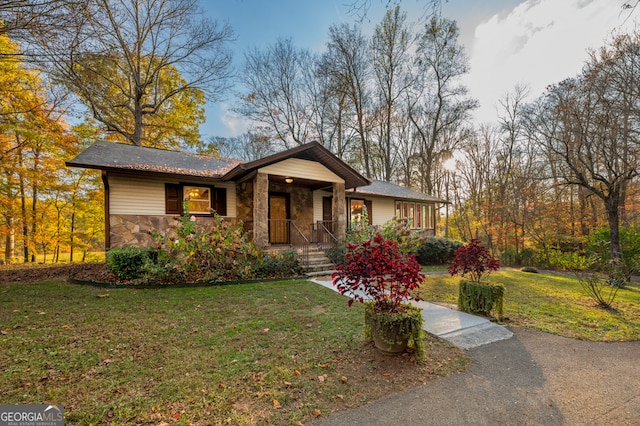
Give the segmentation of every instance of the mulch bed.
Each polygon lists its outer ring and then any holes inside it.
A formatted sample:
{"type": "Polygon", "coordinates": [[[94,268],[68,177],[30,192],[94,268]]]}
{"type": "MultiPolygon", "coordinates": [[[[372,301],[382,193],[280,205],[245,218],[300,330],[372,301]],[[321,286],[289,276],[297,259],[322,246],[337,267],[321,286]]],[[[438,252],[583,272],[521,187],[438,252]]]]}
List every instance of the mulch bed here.
{"type": "Polygon", "coordinates": [[[105,267],[104,263],[81,263],[77,264],[45,265],[12,265],[0,267],[0,284],[19,283],[28,283],[42,281],[46,280],[72,277],[77,279],[90,280],[98,280],[106,275],[105,267]]]}

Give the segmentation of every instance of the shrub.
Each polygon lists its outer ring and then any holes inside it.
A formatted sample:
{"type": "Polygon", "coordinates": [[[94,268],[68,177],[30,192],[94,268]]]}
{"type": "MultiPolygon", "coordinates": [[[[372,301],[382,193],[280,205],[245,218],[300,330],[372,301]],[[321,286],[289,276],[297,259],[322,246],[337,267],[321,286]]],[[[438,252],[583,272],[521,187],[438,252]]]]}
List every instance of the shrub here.
{"type": "Polygon", "coordinates": [[[141,278],[144,274],[149,265],[153,265],[157,259],[158,253],[153,249],[138,247],[126,247],[122,248],[112,248],[107,252],[105,265],[108,272],[113,273],[121,280],[133,280],[141,278]]]}
{"type": "Polygon", "coordinates": [[[377,311],[394,313],[402,310],[402,303],[411,300],[418,300],[409,293],[418,288],[423,279],[420,266],[413,255],[405,254],[397,243],[378,234],[373,238],[356,245],[348,245],[345,263],[337,266],[336,271],[333,275],[333,284],[341,294],[350,296],[349,305],[355,300],[362,302],[372,299],[377,311]]]}
{"type": "Polygon", "coordinates": [[[487,285],[465,280],[462,280],[459,285],[458,307],[461,311],[489,316],[494,307],[496,308],[496,313],[499,320],[502,320],[504,316],[503,308],[504,302],[504,293],[505,289],[503,285],[487,285]]]}
{"type": "Polygon", "coordinates": [[[621,286],[612,281],[611,274],[608,277],[600,275],[597,273],[585,271],[574,271],[582,289],[586,295],[596,302],[597,306],[606,309],[613,309],[612,304],[616,296],[618,291],[621,286]]]}
{"type": "Polygon", "coordinates": [[[468,274],[471,281],[477,283],[481,282],[482,276],[498,270],[500,266],[500,262],[492,256],[488,249],[481,245],[479,239],[472,239],[470,243],[457,249],[454,254],[454,258],[447,271],[453,276],[458,274],[464,277],[468,274]]]}
{"type": "MultiPolygon", "coordinates": [[[[635,228],[621,228],[619,231],[620,247],[621,251],[620,256],[620,264],[617,272],[624,281],[630,281],[631,275],[640,269],[640,232],[635,228]]],[[[609,263],[611,263],[610,232],[608,227],[597,229],[590,234],[588,239],[587,248],[589,252],[596,254],[599,259],[594,265],[597,269],[602,271],[607,269],[609,263]]]]}
{"type": "Polygon", "coordinates": [[[346,261],[337,267],[333,277],[333,284],[341,294],[349,296],[349,306],[352,306],[354,300],[369,303],[365,311],[366,331],[377,336],[374,340],[377,347],[382,349],[380,339],[389,345],[399,345],[398,339],[405,344],[412,342],[419,363],[424,361],[424,347],[421,311],[405,303],[418,298],[411,295],[412,291],[418,288],[423,279],[420,266],[413,255],[405,252],[400,244],[378,233],[371,239],[358,244],[350,244],[347,248],[346,261]]]}
{"type": "Polygon", "coordinates": [[[462,243],[444,238],[429,236],[422,243],[418,248],[416,259],[422,265],[433,265],[448,264],[453,260],[455,251],[463,245],[462,243]]]}
{"type": "Polygon", "coordinates": [[[287,251],[285,252],[272,255],[267,255],[257,260],[253,269],[253,274],[255,278],[271,278],[286,277],[300,275],[302,272],[298,259],[294,251],[287,251]]]}
{"type": "Polygon", "coordinates": [[[456,250],[453,261],[447,271],[452,275],[458,274],[462,276],[468,275],[471,281],[461,280],[459,287],[458,308],[464,312],[475,313],[489,316],[495,305],[499,320],[503,318],[504,285],[488,285],[482,282],[483,276],[499,269],[500,262],[492,256],[488,249],[481,245],[479,239],[472,239],[470,243],[456,250]]]}
{"type": "Polygon", "coordinates": [[[500,253],[500,261],[501,265],[508,266],[514,266],[529,265],[535,262],[536,254],[532,249],[528,248],[522,249],[518,252],[513,248],[509,248],[500,253]]]}
{"type": "Polygon", "coordinates": [[[167,236],[155,234],[158,253],[158,267],[147,269],[148,275],[144,277],[144,282],[214,282],[256,278],[285,277],[299,274],[300,267],[296,256],[293,252],[270,256],[266,254],[247,239],[241,224],[235,224],[225,221],[217,213],[212,212],[212,225],[206,227],[198,224],[197,219],[186,212],[177,219],[174,235],[167,236]]]}
{"type": "Polygon", "coordinates": [[[590,262],[584,255],[579,252],[570,252],[566,253],[559,250],[550,250],[548,255],[549,265],[552,268],[570,271],[579,270],[584,270],[590,267],[590,262]]]}
{"type": "Polygon", "coordinates": [[[343,245],[337,244],[324,251],[326,255],[334,265],[338,265],[344,263],[346,258],[347,248],[343,245]]]}

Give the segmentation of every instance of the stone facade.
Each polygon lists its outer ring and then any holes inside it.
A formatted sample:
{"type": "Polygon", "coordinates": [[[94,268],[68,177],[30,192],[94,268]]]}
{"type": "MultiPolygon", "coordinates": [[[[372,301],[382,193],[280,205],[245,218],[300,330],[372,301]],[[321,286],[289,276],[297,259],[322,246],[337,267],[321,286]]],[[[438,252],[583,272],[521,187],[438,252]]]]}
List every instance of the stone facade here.
{"type": "Polygon", "coordinates": [[[253,239],[253,186],[254,188],[253,180],[247,180],[236,184],[236,208],[237,220],[243,223],[243,228],[251,240],[253,239]]]}
{"type": "MultiPolygon", "coordinates": [[[[111,248],[135,246],[144,247],[149,247],[154,243],[154,239],[151,234],[157,232],[163,235],[169,235],[175,232],[177,224],[178,216],[162,215],[110,215],[110,242],[111,248]]],[[[199,226],[207,227],[212,225],[213,221],[212,217],[198,216],[196,220],[199,226]]]]}
{"type": "Polygon", "coordinates": [[[259,173],[254,177],[253,194],[253,240],[256,245],[263,247],[268,245],[268,192],[269,188],[268,175],[263,173],[259,173]]]}

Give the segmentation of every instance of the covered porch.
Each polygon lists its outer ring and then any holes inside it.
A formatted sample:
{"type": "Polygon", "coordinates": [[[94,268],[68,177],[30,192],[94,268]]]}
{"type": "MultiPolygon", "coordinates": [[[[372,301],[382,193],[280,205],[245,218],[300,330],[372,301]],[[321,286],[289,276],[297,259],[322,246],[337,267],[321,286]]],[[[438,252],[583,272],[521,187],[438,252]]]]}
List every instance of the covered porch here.
{"type": "Polygon", "coordinates": [[[245,229],[259,247],[274,248],[279,246],[302,247],[314,244],[332,244],[345,238],[347,225],[346,202],[345,193],[347,189],[370,184],[367,180],[319,144],[311,143],[252,162],[240,164],[226,175],[225,179],[236,180],[237,218],[245,224],[245,229]]]}

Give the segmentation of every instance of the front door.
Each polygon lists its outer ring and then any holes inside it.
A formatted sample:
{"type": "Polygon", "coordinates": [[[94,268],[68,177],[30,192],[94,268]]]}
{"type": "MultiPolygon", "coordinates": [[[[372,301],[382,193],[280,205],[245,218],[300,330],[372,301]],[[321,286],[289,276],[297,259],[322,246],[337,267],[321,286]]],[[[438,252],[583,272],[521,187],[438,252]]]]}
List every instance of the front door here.
{"type": "Polygon", "coordinates": [[[288,194],[269,194],[269,242],[272,244],[289,244],[289,198],[288,194]]]}

